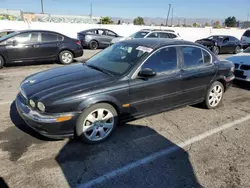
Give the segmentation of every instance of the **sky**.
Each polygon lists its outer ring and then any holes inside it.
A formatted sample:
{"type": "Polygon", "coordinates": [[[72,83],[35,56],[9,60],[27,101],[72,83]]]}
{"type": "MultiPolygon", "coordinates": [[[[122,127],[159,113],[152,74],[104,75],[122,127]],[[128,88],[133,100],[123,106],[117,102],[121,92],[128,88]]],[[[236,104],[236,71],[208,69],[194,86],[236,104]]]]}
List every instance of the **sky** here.
{"type": "MultiPolygon", "coordinates": [[[[44,4],[44,12],[47,13],[59,14],[82,15],[90,15],[90,4],[92,1],[93,12],[93,16],[105,16],[129,18],[133,18],[138,16],[147,17],[160,17],[165,18],[167,15],[169,4],[171,4],[173,8],[174,17],[195,18],[214,18],[223,19],[229,16],[235,16],[239,20],[246,20],[248,13],[250,14],[250,0],[178,0],[43,0],[44,4]]],[[[0,0],[0,8],[4,8],[18,10],[24,10],[22,11],[41,13],[41,0],[0,0]]]]}

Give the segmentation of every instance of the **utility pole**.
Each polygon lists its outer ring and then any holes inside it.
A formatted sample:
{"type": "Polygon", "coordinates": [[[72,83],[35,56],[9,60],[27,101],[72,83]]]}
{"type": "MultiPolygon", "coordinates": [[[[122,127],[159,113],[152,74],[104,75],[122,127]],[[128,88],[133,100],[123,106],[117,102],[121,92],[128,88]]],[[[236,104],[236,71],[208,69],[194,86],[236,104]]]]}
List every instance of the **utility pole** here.
{"type": "Polygon", "coordinates": [[[171,22],[171,27],[173,24],[173,7],[172,9],[172,13],[171,22]]]}
{"type": "Polygon", "coordinates": [[[171,8],[171,4],[169,4],[168,14],[167,17],[166,22],[166,26],[168,26],[168,22],[170,10],[171,8]]]}
{"type": "Polygon", "coordinates": [[[41,0],[41,8],[42,12],[40,13],[44,14],[43,5],[43,0],[41,0]]]}
{"type": "Polygon", "coordinates": [[[249,19],[249,12],[247,16],[247,22],[249,19]]]}
{"type": "Polygon", "coordinates": [[[90,17],[92,20],[92,1],[90,4],[90,17]]]}

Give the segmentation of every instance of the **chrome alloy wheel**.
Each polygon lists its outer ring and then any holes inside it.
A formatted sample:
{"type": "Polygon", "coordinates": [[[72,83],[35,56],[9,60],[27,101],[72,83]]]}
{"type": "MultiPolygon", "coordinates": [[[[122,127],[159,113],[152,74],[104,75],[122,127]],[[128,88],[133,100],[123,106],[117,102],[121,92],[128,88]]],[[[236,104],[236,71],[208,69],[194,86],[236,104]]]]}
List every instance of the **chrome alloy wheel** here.
{"type": "Polygon", "coordinates": [[[223,90],[220,85],[215,85],[211,90],[209,94],[209,105],[212,107],[216,107],[220,102],[222,98],[223,94],[223,90]]]}
{"type": "Polygon", "coordinates": [[[91,141],[98,141],[103,139],[107,137],[111,132],[114,127],[114,115],[108,110],[103,108],[101,109],[97,109],[91,112],[85,119],[83,125],[83,132],[87,139],[88,139],[91,141]]]}
{"type": "Polygon", "coordinates": [[[73,58],[71,54],[67,52],[66,52],[62,54],[62,61],[66,64],[71,63],[73,58]]]}

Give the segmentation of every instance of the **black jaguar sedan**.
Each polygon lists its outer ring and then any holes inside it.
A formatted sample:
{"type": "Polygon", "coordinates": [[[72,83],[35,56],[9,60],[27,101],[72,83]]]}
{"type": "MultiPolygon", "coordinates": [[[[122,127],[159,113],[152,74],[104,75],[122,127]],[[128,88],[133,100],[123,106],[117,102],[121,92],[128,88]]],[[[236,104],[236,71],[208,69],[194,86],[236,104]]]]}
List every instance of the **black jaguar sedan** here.
{"type": "Polygon", "coordinates": [[[24,30],[20,31],[16,31],[4,36],[0,38],[0,68],[9,63],[31,62],[58,61],[63,64],[69,64],[73,62],[74,58],[79,57],[83,55],[83,49],[79,41],[56,32],[43,30],[24,30]]]}
{"type": "Polygon", "coordinates": [[[203,45],[207,47],[216,54],[223,53],[232,53],[236,54],[240,52],[243,47],[243,46],[242,42],[238,39],[232,36],[224,35],[212,35],[207,38],[201,39],[195,42],[203,45]]]}
{"type": "Polygon", "coordinates": [[[221,61],[212,53],[201,45],[185,41],[160,39],[137,39],[119,42],[113,45],[100,52],[84,63],[79,63],[65,67],[55,68],[32,75],[26,78],[21,84],[19,93],[16,99],[16,105],[19,113],[29,126],[41,134],[48,137],[57,138],[76,136],[89,143],[97,143],[102,141],[109,137],[120,121],[128,121],[148,115],[172,109],[177,107],[199,103],[203,103],[206,108],[215,108],[219,106],[222,100],[224,93],[230,86],[233,79],[234,65],[229,61],[221,61]]]}

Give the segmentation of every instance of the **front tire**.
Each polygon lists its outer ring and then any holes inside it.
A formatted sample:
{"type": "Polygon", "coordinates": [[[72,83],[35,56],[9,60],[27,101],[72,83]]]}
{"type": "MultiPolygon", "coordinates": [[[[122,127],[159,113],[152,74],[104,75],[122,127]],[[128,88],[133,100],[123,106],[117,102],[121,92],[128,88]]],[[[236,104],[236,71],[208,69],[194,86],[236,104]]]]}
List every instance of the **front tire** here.
{"type": "Polygon", "coordinates": [[[3,68],[3,67],[5,63],[5,62],[2,56],[0,56],[0,69],[3,68]]]}
{"type": "Polygon", "coordinates": [[[224,94],[224,87],[222,83],[218,81],[215,81],[209,88],[207,91],[205,99],[203,103],[204,106],[209,109],[213,109],[219,107],[222,102],[222,101],[224,94]]]}
{"type": "Polygon", "coordinates": [[[79,138],[84,142],[91,144],[94,144],[102,142],[108,138],[111,135],[118,123],[118,116],[117,112],[115,108],[109,104],[105,103],[99,103],[94,105],[93,105],[83,111],[83,112],[80,116],[77,121],[76,128],[76,133],[79,138]]]}
{"type": "Polygon", "coordinates": [[[217,56],[220,52],[220,50],[218,46],[214,46],[213,49],[213,51],[217,56]]]}
{"type": "Polygon", "coordinates": [[[65,51],[60,52],[59,57],[60,63],[64,64],[65,65],[71,64],[74,60],[74,55],[72,54],[73,53],[67,50],[63,50],[65,51]]]}

